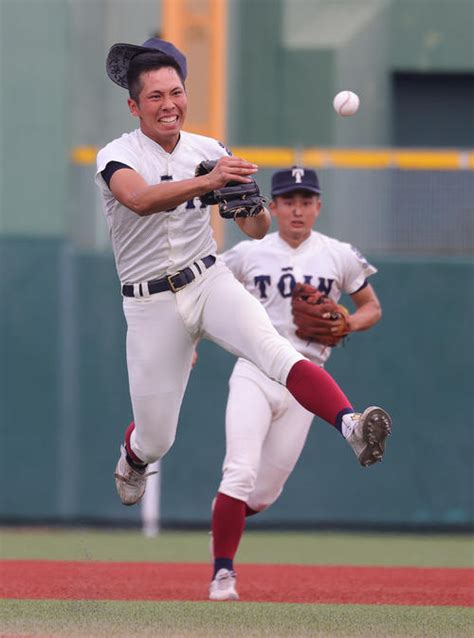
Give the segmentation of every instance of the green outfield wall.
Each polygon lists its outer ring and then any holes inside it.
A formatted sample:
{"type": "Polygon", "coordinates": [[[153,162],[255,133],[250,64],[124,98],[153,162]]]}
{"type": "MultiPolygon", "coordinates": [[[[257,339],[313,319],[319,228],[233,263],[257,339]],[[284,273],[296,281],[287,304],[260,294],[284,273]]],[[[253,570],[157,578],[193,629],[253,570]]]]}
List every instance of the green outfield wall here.
{"type": "Polygon", "coordinates": [[[441,146],[474,145],[474,124],[471,105],[474,98],[474,8],[472,0],[241,0],[232,4],[232,20],[229,63],[229,142],[233,144],[309,146],[313,145],[366,146],[407,143],[406,139],[400,141],[393,123],[398,117],[398,100],[406,99],[395,82],[396,73],[412,73],[420,80],[441,73],[447,74],[436,83],[435,93],[427,92],[421,105],[411,104],[418,116],[409,126],[408,143],[441,146]],[[332,109],[332,97],[342,89],[352,89],[360,95],[361,103],[356,126],[351,118],[336,117],[332,109]],[[438,129],[451,128],[454,132],[458,121],[463,123],[464,137],[450,139],[438,134],[438,129]],[[431,136],[418,138],[418,129],[424,118],[430,120],[431,136]],[[449,93],[461,94],[457,101],[449,100],[449,93]],[[458,74],[465,74],[466,78],[460,78],[459,90],[457,84],[458,74]]]}
{"type": "MultiPolygon", "coordinates": [[[[0,520],[19,521],[138,523],[139,510],[120,506],[113,485],[113,472],[124,425],[131,419],[124,354],[125,322],[108,238],[93,179],[93,164],[71,159],[77,146],[99,147],[137,124],[128,113],[125,92],[105,78],[105,55],[113,42],[142,42],[161,28],[161,3],[156,0],[59,1],[55,0],[1,0],[0,5],[0,156],[0,458],[4,478],[0,494],[0,520]]],[[[384,306],[384,321],[369,334],[356,335],[333,356],[328,366],[359,407],[377,401],[393,412],[395,427],[383,465],[362,471],[340,437],[326,425],[316,422],[300,463],[279,503],[260,518],[261,525],[472,525],[472,408],[473,200],[472,160],[467,152],[455,166],[420,166],[408,171],[399,166],[367,171],[324,163],[318,167],[324,190],[320,230],[354,243],[368,253],[381,270],[375,282],[384,306]],[[452,311],[452,299],[462,300],[463,313],[452,311]]],[[[382,147],[406,140],[406,145],[474,147],[472,120],[472,0],[236,0],[229,2],[227,142],[233,146],[276,146],[294,149],[296,158],[307,147],[382,147]],[[360,93],[363,106],[356,118],[337,118],[330,105],[334,92],[348,87],[360,93]]],[[[205,342],[184,403],[177,443],[162,464],[162,513],[164,524],[206,524],[224,453],[224,405],[233,357],[205,342]]],[[[257,178],[268,194],[272,166],[266,163],[257,178]]],[[[225,247],[241,239],[240,234],[226,227],[225,247]]]]}
{"type": "MultiPolygon", "coordinates": [[[[358,408],[379,402],[393,414],[394,430],[382,465],[366,469],[359,467],[352,452],[333,428],[318,420],[314,422],[305,451],[280,501],[254,524],[266,525],[472,526],[472,376],[473,264],[465,260],[374,259],[380,271],[374,282],[384,308],[383,321],[369,333],[351,336],[345,347],[335,350],[328,367],[358,408]],[[463,299],[464,313],[452,312],[449,299],[463,299]]],[[[16,477],[1,489],[0,519],[20,522],[43,521],[130,523],[138,521],[139,509],[121,507],[115,492],[113,473],[124,428],[131,417],[124,354],[125,327],[112,257],[77,252],[65,242],[9,238],[0,242],[0,264],[9,266],[0,284],[0,295],[4,302],[0,319],[2,432],[1,464],[4,475],[16,477]]],[[[162,518],[165,525],[205,525],[208,519],[210,502],[218,485],[224,450],[224,413],[228,377],[235,359],[214,345],[203,342],[197,367],[193,372],[182,411],[177,441],[162,463],[162,518]]]]}

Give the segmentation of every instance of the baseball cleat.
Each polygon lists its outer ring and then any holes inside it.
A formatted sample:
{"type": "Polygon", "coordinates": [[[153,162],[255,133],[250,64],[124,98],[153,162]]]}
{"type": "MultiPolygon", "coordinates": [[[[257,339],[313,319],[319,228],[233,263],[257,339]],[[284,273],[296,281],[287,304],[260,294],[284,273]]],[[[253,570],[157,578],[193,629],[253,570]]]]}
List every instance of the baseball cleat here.
{"type": "Polygon", "coordinates": [[[345,438],[351,446],[359,461],[362,466],[366,467],[382,460],[384,454],[386,438],[391,434],[391,418],[387,412],[379,407],[373,406],[368,408],[362,413],[355,413],[343,416],[345,431],[345,438]]]}
{"type": "Polygon", "coordinates": [[[213,601],[225,601],[240,600],[236,589],[236,572],[223,568],[217,572],[217,573],[211,583],[209,589],[209,599],[213,601]]]}
{"type": "Polygon", "coordinates": [[[115,481],[117,491],[122,503],[128,506],[137,503],[143,496],[145,492],[147,477],[158,472],[152,472],[146,473],[146,465],[142,470],[138,470],[132,467],[127,461],[125,448],[122,444],[121,449],[121,454],[115,470],[115,481]]]}

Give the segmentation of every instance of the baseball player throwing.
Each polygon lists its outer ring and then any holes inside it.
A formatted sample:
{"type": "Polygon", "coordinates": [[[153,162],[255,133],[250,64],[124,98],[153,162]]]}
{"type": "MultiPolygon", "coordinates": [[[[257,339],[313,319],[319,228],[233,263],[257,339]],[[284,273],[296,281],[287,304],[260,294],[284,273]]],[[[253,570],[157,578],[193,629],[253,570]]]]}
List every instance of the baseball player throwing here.
{"type": "MultiPolygon", "coordinates": [[[[294,167],[274,173],[272,180],[272,201],[269,206],[277,222],[278,232],[269,234],[261,241],[243,241],[222,255],[223,260],[242,284],[264,307],[279,333],[290,341],[299,352],[319,366],[323,366],[331,353],[331,348],[316,341],[298,338],[292,312],[292,294],[297,282],[307,282],[337,302],[343,292],[350,294],[357,310],[347,318],[350,331],[366,330],[378,322],[381,316],[380,303],[367,278],[377,271],[360,253],[351,246],[312,230],[321,208],[319,181],[315,172],[306,168],[294,167]]],[[[239,357],[230,379],[230,388],[226,412],[226,452],[221,483],[213,505],[212,521],[214,569],[210,590],[210,600],[234,600],[238,598],[233,561],[244,529],[245,517],[266,509],[278,498],[303,449],[313,417],[312,413],[300,405],[283,386],[268,378],[250,361],[239,357]]],[[[355,415],[348,415],[342,419],[341,431],[360,458],[360,450],[352,435],[355,415]]],[[[376,459],[381,460],[384,445],[381,439],[376,459]]]]}
{"type": "MultiPolygon", "coordinates": [[[[231,183],[250,184],[258,166],[230,155],[223,145],[213,139],[183,131],[187,107],[186,83],[186,58],[171,43],[153,38],[140,46],[119,43],[111,47],[107,59],[107,73],[112,80],[129,91],[128,107],[139,122],[139,128],[116,139],[98,152],[96,177],[110,233],[123,299],[123,309],[127,324],[127,365],[134,420],[126,430],[115,474],[117,491],[122,502],[129,506],[139,501],[145,492],[148,464],[161,458],[171,447],[175,438],[180,408],[190,373],[195,343],[201,338],[210,339],[234,354],[254,364],[263,374],[286,387],[303,407],[337,427],[353,422],[354,435],[367,458],[377,456],[390,428],[389,416],[375,409],[366,410],[359,418],[350,402],[330,375],[309,360],[275,329],[261,303],[241,285],[223,262],[216,260],[216,247],[210,225],[210,207],[199,199],[231,183]],[[218,160],[210,172],[196,176],[196,167],[204,160],[218,160]]],[[[235,220],[244,233],[255,239],[263,239],[270,225],[270,213],[263,206],[256,216],[239,217],[235,220]]]]}

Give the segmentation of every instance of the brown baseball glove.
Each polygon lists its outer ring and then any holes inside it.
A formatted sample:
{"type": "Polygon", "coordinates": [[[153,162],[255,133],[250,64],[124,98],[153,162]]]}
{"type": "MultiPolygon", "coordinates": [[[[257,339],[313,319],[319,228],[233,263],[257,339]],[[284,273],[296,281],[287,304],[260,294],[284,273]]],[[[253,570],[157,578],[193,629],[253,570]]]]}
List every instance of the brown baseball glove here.
{"type": "Polygon", "coordinates": [[[293,320],[296,326],[296,335],[303,340],[310,342],[314,342],[331,347],[339,345],[350,331],[347,309],[332,300],[310,284],[296,284],[292,294],[292,306],[293,320]]]}

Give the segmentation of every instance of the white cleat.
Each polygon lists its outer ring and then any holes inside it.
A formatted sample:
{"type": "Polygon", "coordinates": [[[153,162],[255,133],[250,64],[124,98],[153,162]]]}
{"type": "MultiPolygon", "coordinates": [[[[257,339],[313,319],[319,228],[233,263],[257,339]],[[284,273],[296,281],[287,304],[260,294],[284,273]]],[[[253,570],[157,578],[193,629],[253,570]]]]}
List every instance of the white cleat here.
{"type": "Polygon", "coordinates": [[[115,481],[117,491],[122,503],[128,506],[137,503],[143,496],[145,492],[147,477],[158,472],[152,472],[146,473],[146,466],[141,471],[131,467],[127,461],[125,448],[122,444],[121,449],[121,454],[115,470],[115,481]]]}
{"type": "Polygon", "coordinates": [[[358,413],[348,414],[343,417],[343,433],[346,439],[351,446],[359,461],[362,466],[366,467],[382,460],[384,454],[386,438],[391,434],[391,418],[387,412],[379,407],[373,406],[366,409],[362,414],[358,413]]]}
{"type": "Polygon", "coordinates": [[[236,588],[236,573],[227,569],[222,568],[217,573],[215,577],[211,582],[209,590],[209,599],[213,601],[225,601],[240,600],[236,588]]]}

